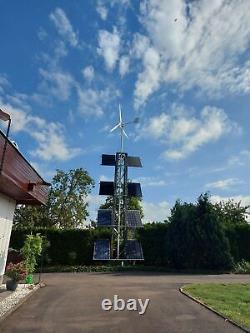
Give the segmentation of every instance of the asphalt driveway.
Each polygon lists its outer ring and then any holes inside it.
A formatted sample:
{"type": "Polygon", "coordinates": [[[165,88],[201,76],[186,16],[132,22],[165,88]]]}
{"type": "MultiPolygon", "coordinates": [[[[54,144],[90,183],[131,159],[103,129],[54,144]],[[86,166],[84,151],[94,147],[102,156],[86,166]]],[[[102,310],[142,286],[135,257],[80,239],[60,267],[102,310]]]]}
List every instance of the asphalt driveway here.
{"type": "Polygon", "coordinates": [[[58,273],[54,274],[44,274],[43,279],[47,286],[39,290],[23,305],[0,324],[0,333],[86,333],[90,332],[97,333],[124,333],[148,333],[186,333],[190,332],[197,333],[221,333],[242,332],[242,331],[181,294],[178,288],[184,284],[198,282],[250,282],[250,275],[221,275],[197,276],[139,273],[104,274],[100,273],[58,273]],[[113,299],[115,294],[126,300],[131,298],[144,300],[149,297],[150,303],[144,315],[140,315],[135,311],[104,311],[101,307],[102,300],[106,298],[113,299]]]}

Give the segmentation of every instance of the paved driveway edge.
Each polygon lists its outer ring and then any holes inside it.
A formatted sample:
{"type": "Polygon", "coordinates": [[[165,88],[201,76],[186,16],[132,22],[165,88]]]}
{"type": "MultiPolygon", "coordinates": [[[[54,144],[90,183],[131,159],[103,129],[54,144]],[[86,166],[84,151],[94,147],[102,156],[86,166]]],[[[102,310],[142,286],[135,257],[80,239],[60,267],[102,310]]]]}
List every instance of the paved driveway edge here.
{"type": "Polygon", "coordinates": [[[244,332],[249,333],[250,333],[250,330],[240,325],[234,321],[226,317],[220,313],[210,307],[204,303],[192,296],[183,290],[183,287],[179,288],[179,290],[183,295],[184,295],[190,299],[194,301],[212,312],[223,319],[227,322],[228,322],[244,331],[244,332]]]}
{"type": "Polygon", "coordinates": [[[10,315],[14,312],[30,298],[41,286],[41,284],[36,284],[38,285],[35,285],[31,292],[30,292],[25,296],[16,304],[12,307],[5,313],[0,317],[0,327],[2,323],[9,315],[10,315]]]}

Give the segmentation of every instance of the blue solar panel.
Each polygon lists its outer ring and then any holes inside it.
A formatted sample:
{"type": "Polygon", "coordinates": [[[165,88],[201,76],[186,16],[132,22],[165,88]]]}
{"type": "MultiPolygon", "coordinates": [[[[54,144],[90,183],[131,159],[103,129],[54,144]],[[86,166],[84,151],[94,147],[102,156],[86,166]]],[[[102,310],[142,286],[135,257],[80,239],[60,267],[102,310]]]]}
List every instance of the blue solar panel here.
{"type": "MultiPolygon", "coordinates": [[[[116,164],[116,156],[114,155],[102,154],[102,162],[101,164],[105,166],[115,166],[116,164]]],[[[126,155],[127,166],[130,167],[142,167],[141,161],[139,157],[129,156],[126,155]]]]}
{"type": "Polygon", "coordinates": [[[140,211],[138,210],[128,210],[127,212],[126,210],[125,217],[126,225],[129,227],[134,228],[143,226],[142,225],[141,217],[140,215],[140,211]]]}
{"type": "Polygon", "coordinates": [[[140,183],[128,183],[128,195],[131,196],[138,197],[142,197],[142,193],[140,183]]]}
{"type": "Polygon", "coordinates": [[[99,195],[114,195],[114,182],[102,181],[100,182],[99,195]]]}
{"type": "Polygon", "coordinates": [[[97,225],[100,226],[109,226],[113,225],[113,213],[111,209],[100,209],[98,210],[97,225]]]}
{"type": "Polygon", "coordinates": [[[142,167],[141,161],[139,157],[127,156],[127,166],[132,167],[142,167]]]}
{"type": "Polygon", "coordinates": [[[112,155],[102,154],[102,165],[109,166],[115,166],[116,162],[116,158],[115,155],[112,155]]]}
{"type": "Polygon", "coordinates": [[[93,260],[109,260],[110,258],[110,241],[107,239],[103,240],[96,240],[94,245],[94,249],[93,260]]]}
{"type": "Polygon", "coordinates": [[[142,248],[140,242],[139,242],[136,240],[127,240],[125,244],[125,249],[126,259],[137,260],[144,260],[142,248]]]}

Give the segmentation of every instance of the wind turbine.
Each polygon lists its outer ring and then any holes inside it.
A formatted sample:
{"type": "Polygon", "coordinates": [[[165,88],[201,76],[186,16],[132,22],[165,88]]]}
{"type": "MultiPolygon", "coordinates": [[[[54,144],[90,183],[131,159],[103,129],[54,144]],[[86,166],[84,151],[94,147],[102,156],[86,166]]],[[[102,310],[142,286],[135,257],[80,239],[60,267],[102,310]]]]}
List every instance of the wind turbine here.
{"type": "Polygon", "coordinates": [[[121,106],[119,103],[119,123],[110,130],[110,132],[112,132],[117,129],[119,128],[120,129],[121,145],[121,152],[123,152],[124,138],[125,135],[128,139],[128,136],[125,131],[124,129],[125,125],[124,121],[123,123],[122,115],[121,106]]]}

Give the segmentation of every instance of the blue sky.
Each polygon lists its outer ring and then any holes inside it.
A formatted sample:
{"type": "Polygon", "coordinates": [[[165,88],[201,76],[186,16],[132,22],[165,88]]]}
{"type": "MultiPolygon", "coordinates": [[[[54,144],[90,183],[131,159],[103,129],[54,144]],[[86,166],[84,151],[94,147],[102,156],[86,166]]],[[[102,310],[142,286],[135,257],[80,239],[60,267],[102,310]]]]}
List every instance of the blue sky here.
{"type": "Polygon", "coordinates": [[[250,122],[249,104],[250,100],[250,21],[249,0],[214,0],[210,1],[152,0],[138,2],[130,0],[90,1],[0,1],[1,14],[0,27],[0,106],[13,117],[11,136],[24,154],[46,179],[50,179],[56,168],[65,169],[82,167],[87,169],[97,185],[89,199],[92,218],[102,198],[97,195],[99,180],[113,178],[112,168],[99,166],[101,153],[115,153],[119,148],[118,133],[108,133],[118,120],[118,102],[122,105],[125,121],[140,117],[140,123],[126,127],[129,138],[124,145],[130,155],[142,156],[143,169],[130,170],[129,178],[141,182],[144,196],[145,220],[162,220],[169,214],[169,210],[177,198],[187,201],[194,201],[202,192],[210,191],[213,201],[230,198],[249,204],[250,122]]]}

